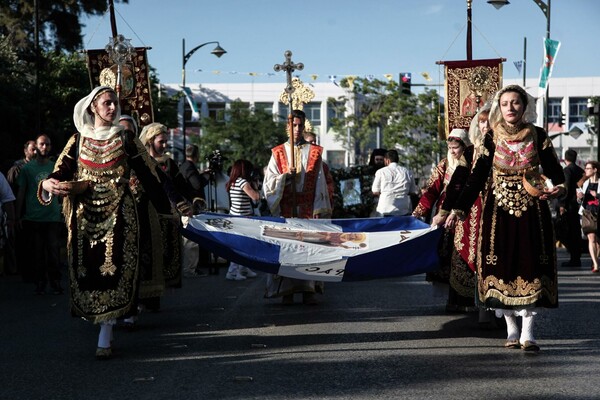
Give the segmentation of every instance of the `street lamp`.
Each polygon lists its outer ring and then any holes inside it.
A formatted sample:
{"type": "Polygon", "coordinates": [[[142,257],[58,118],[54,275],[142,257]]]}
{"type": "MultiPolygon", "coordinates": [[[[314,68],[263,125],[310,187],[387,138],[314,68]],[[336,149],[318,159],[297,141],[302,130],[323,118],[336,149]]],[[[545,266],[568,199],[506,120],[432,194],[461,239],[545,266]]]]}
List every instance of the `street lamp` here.
{"type": "MultiPolygon", "coordinates": [[[[540,9],[545,16],[547,21],[546,28],[546,38],[550,40],[550,27],[551,5],[551,0],[546,0],[546,3],[542,0],[532,0],[540,9]]],[[[544,126],[547,130],[548,124],[548,113],[549,85],[546,85],[546,91],[544,111],[544,126]]],[[[511,3],[507,0],[488,0],[487,2],[492,5],[497,9],[499,9],[506,5],[511,3]]]]}
{"type": "Polygon", "coordinates": [[[182,39],[182,89],[184,92],[183,104],[182,115],[182,123],[183,145],[183,149],[184,157],[185,159],[186,139],[186,128],[185,107],[186,103],[185,98],[186,95],[185,90],[185,79],[186,75],[185,70],[185,66],[190,57],[200,48],[209,44],[217,44],[217,46],[210,52],[219,58],[224,54],[227,53],[223,48],[221,48],[218,41],[212,41],[204,43],[193,48],[193,49],[186,53],[185,46],[185,39],[182,39]]]}

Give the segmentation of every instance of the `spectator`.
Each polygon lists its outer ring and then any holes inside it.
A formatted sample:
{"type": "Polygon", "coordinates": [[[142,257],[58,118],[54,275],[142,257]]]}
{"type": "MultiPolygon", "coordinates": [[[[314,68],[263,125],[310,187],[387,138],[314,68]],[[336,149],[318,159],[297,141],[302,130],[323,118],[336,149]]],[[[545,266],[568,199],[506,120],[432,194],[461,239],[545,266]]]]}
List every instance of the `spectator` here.
{"type": "MultiPolygon", "coordinates": [[[[199,149],[197,145],[192,144],[188,144],[185,149],[186,159],[180,166],[181,173],[191,190],[191,195],[193,199],[194,208],[196,212],[206,208],[205,189],[208,183],[207,178],[198,171],[197,165],[199,161],[199,149]]],[[[204,249],[200,248],[198,244],[184,237],[183,238],[183,273],[185,277],[202,277],[208,275],[200,270],[200,265],[208,265],[210,262],[210,253],[204,249]]],[[[187,224],[187,217],[183,217],[184,228],[187,224]]]]}
{"type": "Polygon", "coordinates": [[[576,150],[568,149],[565,153],[565,166],[563,170],[565,177],[565,186],[567,191],[565,197],[559,200],[559,214],[566,217],[566,234],[560,235],[566,239],[563,243],[570,255],[570,260],[562,263],[563,267],[581,267],[581,238],[579,233],[581,229],[580,219],[578,211],[580,206],[576,194],[577,184],[584,174],[584,170],[576,164],[577,154],[576,150]]]}
{"type": "MultiPolygon", "coordinates": [[[[260,195],[256,187],[253,186],[251,175],[253,168],[252,163],[246,160],[235,160],[230,174],[230,178],[226,186],[231,202],[230,215],[249,216],[254,215],[254,203],[259,201],[260,195]]],[[[256,273],[246,267],[231,261],[225,279],[232,280],[244,280],[248,277],[251,278],[256,277],[256,273]]]]}
{"type": "Polygon", "coordinates": [[[588,247],[592,263],[592,272],[597,274],[600,270],[599,267],[600,245],[598,242],[598,232],[597,219],[600,208],[599,182],[600,174],[600,164],[596,161],[588,161],[585,165],[585,169],[583,186],[581,190],[577,192],[577,198],[581,206],[579,211],[582,215],[582,227],[583,233],[588,237],[588,247]]]}
{"type": "MultiPolygon", "coordinates": [[[[25,282],[33,282],[33,277],[27,273],[28,269],[27,261],[27,244],[24,238],[21,230],[15,230],[14,235],[6,244],[4,251],[4,262],[6,272],[13,274],[20,273],[25,282]]],[[[15,162],[8,172],[6,178],[12,190],[12,194],[18,195],[18,177],[23,166],[34,158],[36,154],[36,142],[32,140],[28,140],[24,145],[23,151],[24,153],[24,158],[15,162]]],[[[14,216],[18,219],[23,216],[14,216]]],[[[16,204],[15,211],[16,213],[16,204]]]]}
{"type": "MultiPolygon", "coordinates": [[[[15,197],[8,182],[2,173],[0,173],[0,249],[4,249],[4,259],[2,264],[5,270],[7,266],[6,261],[6,249],[9,242],[14,242],[15,224],[15,210],[14,205],[15,201],[15,197]]],[[[0,270],[0,276],[5,272],[12,273],[12,271],[6,271],[0,270]]]]}
{"type": "MultiPolygon", "coordinates": [[[[17,180],[19,188],[17,199],[17,215],[20,219],[24,237],[27,237],[31,244],[33,270],[31,275],[36,286],[35,292],[40,295],[45,293],[49,281],[54,294],[62,294],[60,263],[60,252],[61,224],[64,220],[62,216],[59,201],[55,199],[42,205],[38,200],[38,188],[41,182],[53,172],[55,163],[50,160],[51,142],[47,135],[43,134],[36,138],[36,148],[37,156],[22,167],[17,180]]],[[[30,273],[25,271],[26,276],[30,273]]]]}
{"type": "Polygon", "coordinates": [[[398,165],[399,158],[396,150],[390,150],[386,152],[385,161],[385,167],[376,171],[372,187],[373,195],[379,197],[378,204],[376,210],[379,216],[390,216],[394,215],[403,216],[410,215],[412,212],[411,194],[417,194],[417,188],[411,172],[405,167],[398,165]]]}

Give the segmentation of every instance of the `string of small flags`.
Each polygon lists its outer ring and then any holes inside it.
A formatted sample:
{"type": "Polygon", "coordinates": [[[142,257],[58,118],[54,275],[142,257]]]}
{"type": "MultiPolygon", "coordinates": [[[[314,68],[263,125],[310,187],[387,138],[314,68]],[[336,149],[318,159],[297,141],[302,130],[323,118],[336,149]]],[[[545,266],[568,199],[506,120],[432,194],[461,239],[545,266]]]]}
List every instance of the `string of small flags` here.
{"type": "MultiPolygon", "coordinates": [[[[231,71],[213,70],[211,74],[220,75],[244,75],[254,77],[270,77],[277,76],[279,73],[271,72],[251,72],[231,71]]],[[[359,77],[358,75],[345,75],[327,75],[327,80],[337,86],[339,86],[338,82],[342,79],[346,78],[351,86],[353,81],[359,77]]],[[[389,81],[393,80],[397,74],[388,73],[380,75],[389,81]]],[[[361,76],[365,79],[371,81],[376,79],[378,75],[371,74],[361,76]]],[[[308,74],[312,82],[318,81],[321,76],[317,74],[308,74]]],[[[428,72],[422,72],[420,75],[428,82],[432,80],[428,72]]],[[[295,74],[296,77],[300,77],[300,74],[295,74]]],[[[196,70],[196,72],[204,72],[201,70],[196,70]]]]}

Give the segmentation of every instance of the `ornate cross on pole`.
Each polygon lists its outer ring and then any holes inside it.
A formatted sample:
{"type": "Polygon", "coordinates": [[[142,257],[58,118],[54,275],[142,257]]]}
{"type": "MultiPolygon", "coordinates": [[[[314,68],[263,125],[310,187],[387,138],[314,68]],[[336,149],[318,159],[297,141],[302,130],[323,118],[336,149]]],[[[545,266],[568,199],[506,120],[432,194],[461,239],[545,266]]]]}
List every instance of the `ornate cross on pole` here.
{"type": "Polygon", "coordinates": [[[290,139],[290,152],[291,156],[290,165],[290,170],[292,182],[291,186],[292,190],[292,217],[297,217],[296,202],[296,171],[295,148],[293,129],[293,125],[292,108],[293,104],[292,99],[292,94],[295,90],[292,84],[292,73],[296,70],[303,70],[304,66],[302,63],[294,63],[291,59],[293,53],[289,50],[284,52],[285,60],[283,64],[277,64],[273,67],[276,72],[285,71],[286,75],[287,84],[285,91],[288,95],[288,107],[289,111],[288,116],[288,128],[290,139]]]}

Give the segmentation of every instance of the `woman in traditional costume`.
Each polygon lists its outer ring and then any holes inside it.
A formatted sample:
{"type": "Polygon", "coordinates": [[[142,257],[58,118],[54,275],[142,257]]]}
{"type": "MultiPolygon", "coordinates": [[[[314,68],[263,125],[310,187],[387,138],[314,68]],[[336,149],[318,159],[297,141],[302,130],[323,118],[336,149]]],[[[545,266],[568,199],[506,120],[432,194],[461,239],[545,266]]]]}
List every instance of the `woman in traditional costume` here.
{"type": "MultiPolygon", "coordinates": [[[[471,270],[476,274],[476,265],[477,247],[479,236],[479,225],[481,217],[482,205],[481,193],[477,198],[463,221],[457,224],[455,228],[455,238],[459,255],[468,265],[471,270]]],[[[472,119],[469,130],[469,137],[474,147],[473,156],[473,160],[477,160],[479,154],[485,152],[483,145],[485,136],[489,130],[489,116],[491,103],[486,103],[476,115],[472,119]]],[[[484,329],[492,328],[494,312],[487,309],[479,304],[479,326],[484,329]]]]}
{"type": "MultiPolygon", "coordinates": [[[[191,194],[191,188],[181,173],[176,163],[165,151],[168,138],[166,125],[154,122],[145,126],[142,130],[139,137],[151,158],[163,185],[164,190],[172,205],[183,217],[193,216],[192,209],[193,196],[191,194]]],[[[160,219],[163,242],[163,270],[166,286],[181,287],[182,271],[182,237],[180,231],[182,223],[180,216],[176,215],[172,217],[160,219]]],[[[187,225],[187,218],[184,218],[183,224],[187,225]]]]}
{"type": "MultiPolygon", "coordinates": [[[[425,219],[434,214],[432,225],[443,225],[470,173],[473,153],[473,147],[466,131],[462,129],[453,129],[450,133],[447,140],[448,150],[447,157],[441,160],[430,177],[417,206],[413,212],[413,216],[425,219]]],[[[427,274],[427,280],[434,282],[449,283],[448,301],[446,307],[447,311],[454,312],[463,312],[475,310],[474,300],[475,280],[474,273],[460,256],[457,250],[461,248],[461,237],[456,237],[454,229],[447,229],[442,236],[438,248],[440,259],[440,268],[436,271],[427,274]]]]}
{"type": "Polygon", "coordinates": [[[118,97],[111,87],[97,87],[87,96],[78,102],[74,110],[74,122],[78,132],[72,136],[57,160],[54,172],[45,180],[40,183],[39,194],[40,202],[45,205],[52,195],[66,196],[63,203],[68,232],[68,251],[71,303],[72,313],[101,326],[95,357],[102,359],[111,358],[112,328],[118,318],[136,313],[139,284],[139,246],[140,228],[136,201],[130,187],[130,177],[132,170],[147,192],[152,194],[152,199],[157,210],[168,213],[171,208],[145,149],[133,132],[124,130],[118,123],[120,112],[118,97]],[[63,181],[80,181],[74,186],[63,181]]]}
{"type": "Polygon", "coordinates": [[[558,294],[554,234],[548,200],[564,194],[564,174],[549,137],[543,129],[535,126],[530,122],[535,120],[535,103],[519,85],[510,85],[498,91],[493,100],[489,118],[491,130],[485,137],[483,151],[479,154],[472,172],[463,190],[446,221],[446,227],[453,228],[459,218],[464,219],[481,191],[483,199],[477,262],[477,293],[483,306],[495,309],[497,317],[504,316],[507,327],[506,348],[520,348],[526,351],[539,351],[533,332],[534,318],[541,308],[554,308],[558,306],[558,294]],[[524,178],[530,174],[540,174],[540,167],[549,181],[543,189],[531,190],[524,178]],[[522,317],[521,331],[517,323],[517,316],[522,317]]]}

